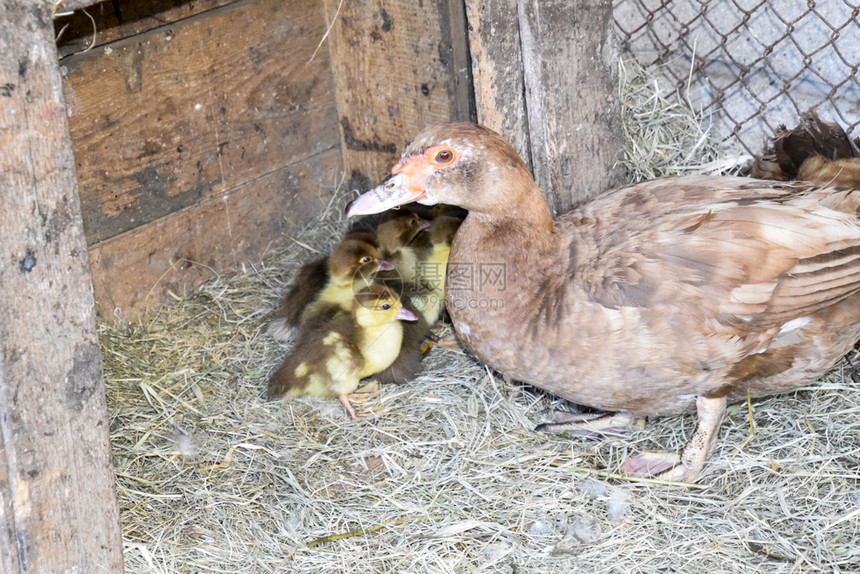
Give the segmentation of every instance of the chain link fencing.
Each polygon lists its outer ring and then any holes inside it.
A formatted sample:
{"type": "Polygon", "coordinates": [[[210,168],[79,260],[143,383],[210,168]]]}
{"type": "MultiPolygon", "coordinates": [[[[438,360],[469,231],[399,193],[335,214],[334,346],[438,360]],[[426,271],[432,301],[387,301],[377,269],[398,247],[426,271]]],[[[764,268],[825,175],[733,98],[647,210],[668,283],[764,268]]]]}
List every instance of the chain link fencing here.
{"type": "Polygon", "coordinates": [[[766,141],[782,123],[793,127],[801,113],[814,109],[822,119],[838,122],[855,138],[860,120],[860,21],[860,4],[841,0],[614,0],[614,15],[621,41],[643,66],[660,65],[661,88],[681,90],[693,104],[707,111],[715,128],[726,139],[735,138],[750,154],[760,153],[766,141]]]}

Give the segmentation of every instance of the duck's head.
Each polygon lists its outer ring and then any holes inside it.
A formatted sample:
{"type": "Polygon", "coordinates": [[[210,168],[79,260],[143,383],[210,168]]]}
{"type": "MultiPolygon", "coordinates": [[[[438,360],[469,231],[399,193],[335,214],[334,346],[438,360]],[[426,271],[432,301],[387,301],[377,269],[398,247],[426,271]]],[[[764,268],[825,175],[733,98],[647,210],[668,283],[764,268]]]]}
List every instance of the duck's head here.
{"type": "Polygon", "coordinates": [[[432,205],[443,203],[459,206],[473,212],[496,214],[516,207],[522,188],[537,189],[526,165],[510,144],[496,132],[479,125],[468,123],[449,123],[427,127],[408,145],[399,163],[392,168],[392,175],[379,186],[352,201],[346,210],[348,216],[376,213],[410,202],[432,205]]]}
{"type": "Polygon", "coordinates": [[[387,254],[393,253],[409,244],[423,231],[430,227],[430,222],[421,218],[417,214],[407,210],[388,211],[381,216],[377,229],[377,237],[381,253],[387,254]]]}
{"type": "Polygon", "coordinates": [[[353,239],[345,239],[336,244],[329,259],[329,272],[333,278],[340,282],[352,281],[359,276],[364,279],[368,279],[378,272],[395,268],[391,263],[381,258],[376,248],[372,245],[364,241],[353,239]]]}
{"type": "Polygon", "coordinates": [[[399,320],[413,321],[417,320],[417,316],[403,306],[402,302],[393,290],[380,284],[371,284],[356,293],[353,305],[353,313],[358,324],[364,327],[377,326],[399,320]]]}

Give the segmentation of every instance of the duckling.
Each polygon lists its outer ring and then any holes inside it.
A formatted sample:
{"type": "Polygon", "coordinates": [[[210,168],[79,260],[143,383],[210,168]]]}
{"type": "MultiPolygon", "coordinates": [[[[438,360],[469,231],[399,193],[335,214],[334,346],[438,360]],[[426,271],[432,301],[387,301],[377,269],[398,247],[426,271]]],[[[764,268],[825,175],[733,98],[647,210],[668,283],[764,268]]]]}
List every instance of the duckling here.
{"type": "Polygon", "coordinates": [[[269,326],[268,331],[275,339],[288,340],[300,326],[311,317],[322,312],[330,313],[338,309],[349,313],[355,291],[370,284],[375,274],[381,271],[392,270],[394,265],[380,258],[375,245],[363,239],[369,239],[365,231],[348,233],[334,248],[331,255],[307,263],[300,268],[286,297],[284,303],[269,326]]]}
{"type": "MultiPolygon", "coordinates": [[[[410,254],[401,258],[401,265],[407,265],[414,269],[413,274],[399,273],[408,276],[400,281],[389,279],[386,284],[400,292],[405,305],[418,316],[418,320],[404,326],[404,337],[400,354],[394,364],[376,377],[382,383],[404,383],[414,378],[426,353],[424,343],[432,335],[430,330],[439,318],[444,306],[444,286],[447,258],[451,242],[461,220],[455,217],[443,215],[435,218],[430,225],[429,233],[420,233],[410,239],[407,233],[401,236],[400,243],[406,242],[407,248],[401,250],[410,254]]],[[[384,237],[387,231],[383,230],[380,235],[384,237]]]]}
{"type": "Polygon", "coordinates": [[[310,320],[300,334],[295,348],[269,380],[267,396],[270,400],[282,397],[292,398],[300,396],[337,397],[350,417],[355,419],[358,415],[349,400],[349,395],[357,389],[361,379],[379,372],[389,367],[399,355],[403,336],[403,321],[416,321],[417,316],[404,307],[397,295],[391,289],[379,284],[371,284],[354,295],[350,313],[310,320]]]}
{"type": "Polygon", "coordinates": [[[391,283],[396,290],[399,284],[411,284],[417,278],[417,264],[420,251],[428,248],[427,234],[421,232],[430,228],[430,222],[419,217],[415,212],[405,209],[386,212],[381,215],[377,229],[377,236],[381,256],[386,260],[392,263],[394,270],[379,275],[379,281],[387,284],[391,283]]]}
{"type": "Polygon", "coordinates": [[[447,271],[447,263],[452,241],[457,230],[462,222],[460,218],[448,215],[439,215],[432,222],[429,235],[431,247],[417,264],[419,280],[414,283],[414,288],[408,294],[413,307],[423,316],[427,324],[432,327],[439,319],[444,308],[445,292],[445,279],[447,271]]]}
{"type": "Polygon", "coordinates": [[[385,212],[380,215],[377,231],[380,253],[395,266],[393,270],[382,272],[377,275],[376,281],[388,286],[401,296],[405,306],[418,316],[417,320],[404,325],[404,334],[400,353],[393,364],[375,377],[380,383],[394,383],[399,384],[407,382],[415,377],[423,357],[421,346],[429,331],[429,326],[406,294],[414,290],[414,282],[418,280],[418,262],[430,248],[429,234],[425,232],[430,226],[430,222],[422,218],[414,211],[409,208],[385,212]]]}

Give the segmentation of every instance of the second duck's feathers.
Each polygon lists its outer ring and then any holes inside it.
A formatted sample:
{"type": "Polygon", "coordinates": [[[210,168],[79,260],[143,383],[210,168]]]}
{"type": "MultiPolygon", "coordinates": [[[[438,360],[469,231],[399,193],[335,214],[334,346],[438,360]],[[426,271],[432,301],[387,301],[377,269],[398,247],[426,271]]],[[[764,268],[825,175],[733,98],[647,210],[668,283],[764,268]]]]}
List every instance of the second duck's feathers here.
{"type": "Polygon", "coordinates": [[[765,179],[784,181],[797,179],[840,190],[857,189],[860,184],[860,141],[850,139],[843,128],[837,124],[823,121],[813,112],[806,112],[796,127],[790,130],[783,126],[779,127],[771,149],[764,154],[756,157],[752,172],[753,177],[765,179]]]}

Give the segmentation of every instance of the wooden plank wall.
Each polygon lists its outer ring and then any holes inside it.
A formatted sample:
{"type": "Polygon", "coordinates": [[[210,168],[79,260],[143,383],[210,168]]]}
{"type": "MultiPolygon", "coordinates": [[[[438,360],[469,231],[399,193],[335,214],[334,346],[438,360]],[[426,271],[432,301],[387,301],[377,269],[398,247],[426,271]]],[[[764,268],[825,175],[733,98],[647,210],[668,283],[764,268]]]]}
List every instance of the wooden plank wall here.
{"type": "Polygon", "coordinates": [[[3,300],[0,316],[0,572],[9,573],[123,572],[121,536],[114,475],[110,452],[101,355],[96,332],[92,290],[65,107],[48,2],[10,0],[0,4],[0,190],[0,290],[3,300]]]}
{"type": "Polygon", "coordinates": [[[99,314],[108,318],[118,306],[126,317],[135,317],[169,299],[171,293],[181,296],[215,272],[238,268],[241,263],[258,260],[271,243],[307,221],[327,201],[342,171],[331,65],[325,44],[313,55],[324,33],[322,9],[314,0],[257,0],[232,3],[62,60],[85,227],[90,250],[99,314]]]}
{"type": "Polygon", "coordinates": [[[622,152],[620,115],[615,92],[616,81],[614,68],[618,53],[613,33],[611,0],[500,0],[496,2],[466,0],[466,6],[478,116],[478,120],[508,137],[524,158],[531,162],[536,180],[554,212],[561,213],[585,199],[623,182],[623,171],[618,162],[622,152]]]}
{"type": "Polygon", "coordinates": [[[74,10],[69,9],[70,0],[64,0],[57,11],[60,15],[55,18],[55,30],[57,37],[57,47],[61,58],[88,49],[99,47],[115,41],[141,34],[158,27],[168,25],[215,8],[233,3],[238,0],[161,0],[109,2],[92,3],[89,7],[81,6],[74,10]]]}
{"type": "Polygon", "coordinates": [[[337,97],[338,120],[343,150],[344,167],[351,189],[362,191],[382,180],[399,158],[407,143],[428,124],[454,120],[467,121],[474,118],[469,61],[463,4],[456,0],[441,0],[437,2],[418,2],[407,0],[368,0],[360,2],[324,0],[326,19],[331,25],[329,39],[337,97]]]}

